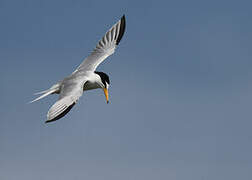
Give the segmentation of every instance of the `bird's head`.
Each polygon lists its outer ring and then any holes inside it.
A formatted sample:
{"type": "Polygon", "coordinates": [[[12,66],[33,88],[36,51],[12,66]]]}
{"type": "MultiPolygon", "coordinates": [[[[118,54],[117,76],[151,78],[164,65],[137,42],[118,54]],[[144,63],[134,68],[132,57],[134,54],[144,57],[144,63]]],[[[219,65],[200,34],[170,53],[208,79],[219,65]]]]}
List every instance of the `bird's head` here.
{"type": "Polygon", "coordinates": [[[100,72],[96,71],[94,72],[100,76],[100,81],[101,79],[100,83],[99,83],[104,92],[106,99],[107,103],[109,103],[109,97],[108,90],[110,83],[109,76],[103,72],[100,72]]]}

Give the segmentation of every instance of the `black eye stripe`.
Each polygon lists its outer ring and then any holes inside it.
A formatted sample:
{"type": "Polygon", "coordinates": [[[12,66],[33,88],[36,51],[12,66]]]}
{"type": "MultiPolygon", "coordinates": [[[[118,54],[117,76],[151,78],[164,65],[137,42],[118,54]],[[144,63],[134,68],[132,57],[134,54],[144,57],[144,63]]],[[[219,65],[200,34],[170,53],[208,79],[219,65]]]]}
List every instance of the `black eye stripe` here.
{"type": "Polygon", "coordinates": [[[107,86],[106,81],[109,85],[110,83],[109,76],[106,74],[102,72],[95,71],[95,73],[99,75],[101,77],[102,83],[103,83],[106,88],[107,86]]]}

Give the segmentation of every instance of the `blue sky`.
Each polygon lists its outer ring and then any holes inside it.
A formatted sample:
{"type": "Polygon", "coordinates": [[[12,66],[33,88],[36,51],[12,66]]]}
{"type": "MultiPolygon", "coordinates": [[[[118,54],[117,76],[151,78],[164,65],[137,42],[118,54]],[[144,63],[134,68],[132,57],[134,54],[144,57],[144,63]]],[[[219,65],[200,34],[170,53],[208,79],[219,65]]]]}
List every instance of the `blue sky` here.
{"type": "Polygon", "coordinates": [[[55,179],[96,180],[100,179],[123,180],[135,179],[140,180],[164,179],[175,180],[224,180],[251,179],[252,155],[251,133],[252,81],[251,62],[252,54],[252,22],[251,1],[198,1],[194,0],[168,1],[121,1],[117,0],[95,1],[8,1],[0,0],[0,77],[2,84],[0,92],[1,119],[0,124],[0,180],[34,180],[55,179]],[[75,107],[62,119],[50,124],[45,124],[47,111],[57,99],[56,94],[33,104],[26,104],[34,98],[33,93],[46,89],[57,81],[70,74],[92,50],[103,35],[124,13],[126,17],[126,32],[115,54],[97,68],[109,74],[111,80],[110,93],[110,104],[106,104],[102,90],[85,92],[75,107]]]}

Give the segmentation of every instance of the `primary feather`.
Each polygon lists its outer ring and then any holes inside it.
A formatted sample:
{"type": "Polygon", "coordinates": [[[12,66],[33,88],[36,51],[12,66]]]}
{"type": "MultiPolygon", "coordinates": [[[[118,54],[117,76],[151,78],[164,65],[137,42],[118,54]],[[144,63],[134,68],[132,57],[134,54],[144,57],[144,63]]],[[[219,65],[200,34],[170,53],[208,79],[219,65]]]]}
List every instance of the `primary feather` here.
{"type": "Polygon", "coordinates": [[[60,94],[58,101],[50,108],[47,115],[47,119],[46,123],[54,121],[59,119],[69,112],[76,103],[81,96],[83,92],[83,90],[88,89],[101,88],[99,84],[96,82],[101,81],[100,76],[94,73],[94,72],[98,65],[102,62],[109,56],[113,54],[123,35],[124,34],[126,25],[125,20],[124,14],[121,19],[114,25],[109,29],[103,37],[98,43],[93,51],[79,66],[72,74],[61,81],[47,90],[37,93],[43,95],[30,102],[34,102],[49,95],[49,94],[58,93],[60,94]],[[89,87],[83,87],[87,81],[87,85],[92,85],[89,87]]]}

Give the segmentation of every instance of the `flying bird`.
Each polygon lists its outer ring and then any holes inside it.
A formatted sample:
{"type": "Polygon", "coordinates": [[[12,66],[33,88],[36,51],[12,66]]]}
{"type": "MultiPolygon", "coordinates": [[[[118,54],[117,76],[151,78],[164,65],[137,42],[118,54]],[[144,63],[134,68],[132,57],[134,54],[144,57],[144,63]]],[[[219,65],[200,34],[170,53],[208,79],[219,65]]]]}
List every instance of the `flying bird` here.
{"type": "Polygon", "coordinates": [[[120,20],[109,29],[103,37],[98,43],[95,48],[89,56],[85,58],[83,62],[79,66],[72,74],[66,77],[62,80],[53,85],[52,87],[47,90],[35,94],[42,94],[41,96],[31,101],[31,103],[39,100],[51,94],[59,94],[59,98],[53,106],[49,110],[47,114],[47,118],[46,123],[55,121],[61,118],[67,114],[77,102],[82,95],[83,91],[95,89],[99,88],[103,89],[106,98],[107,104],[109,101],[109,97],[108,90],[110,83],[109,77],[106,73],[102,72],[95,71],[98,65],[102,62],[109,56],[113,54],[117,46],[122,38],[125,31],[126,24],[125,21],[125,16],[123,15],[120,20]]]}

